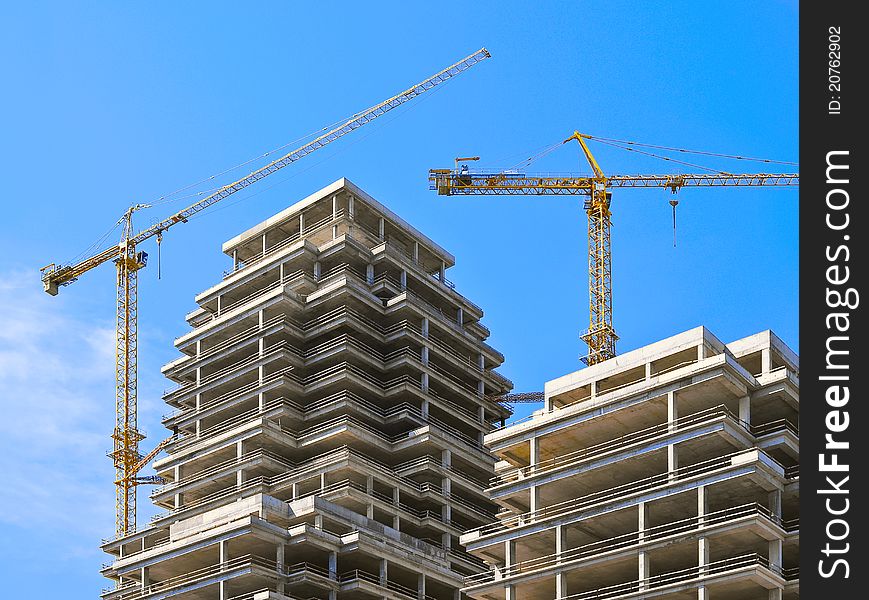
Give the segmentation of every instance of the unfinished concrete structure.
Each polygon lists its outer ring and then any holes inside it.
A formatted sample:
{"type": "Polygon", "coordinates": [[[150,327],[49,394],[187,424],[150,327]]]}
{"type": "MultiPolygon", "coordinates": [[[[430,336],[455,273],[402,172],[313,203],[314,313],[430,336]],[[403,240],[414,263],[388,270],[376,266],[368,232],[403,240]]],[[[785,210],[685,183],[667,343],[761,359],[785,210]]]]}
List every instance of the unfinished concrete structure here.
{"type": "Polygon", "coordinates": [[[497,521],[465,533],[460,540],[467,550],[490,563],[488,571],[466,577],[464,592],[473,598],[498,600],[621,599],[777,600],[798,597],[798,357],[769,331],[725,345],[702,326],[546,383],[544,407],[532,416],[486,436],[486,443],[499,460],[488,493],[502,508],[497,521]]]}
{"type": "Polygon", "coordinates": [[[481,309],[458,293],[444,275],[455,258],[348,181],[341,179],[223,245],[233,264],[220,282],[195,297],[199,307],[186,317],[192,329],[175,341],[182,356],[164,367],[164,374],[178,385],[163,397],[174,410],[163,421],[175,434],[165,457],[153,465],[166,483],[152,494],[153,502],[164,509],[147,527],[103,545],[113,560],[102,572],[119,584],[102,595],[107,600],[166,598],[227,600],[373,598],[454,600],[465,576],[482,571],[486,565],[457,546],[459,534],[494,520],[496,507],[484,493],[496,462],[483,446],[483,436],[510,411],[491,398],[511,390],[511,383],[494,371],[504,357],[484,342],[490,332],[480,323],[481,309]]]}

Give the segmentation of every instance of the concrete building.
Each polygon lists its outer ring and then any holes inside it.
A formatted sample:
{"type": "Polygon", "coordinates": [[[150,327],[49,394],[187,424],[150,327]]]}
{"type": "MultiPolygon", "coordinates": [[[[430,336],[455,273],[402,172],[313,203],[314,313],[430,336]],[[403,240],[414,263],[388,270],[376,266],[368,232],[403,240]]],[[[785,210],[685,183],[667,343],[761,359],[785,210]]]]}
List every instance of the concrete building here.
{"type": "Polygon", "coordinates": [[[606,599],[778,600],[798,598],[798,432],[799,404],[798,357],[769,331],[725,345],[702,326],[546,383],[545,406],[530,417],[486,435],[485,442],[499,460],[488,493],[501,507],[498,520],[464,533],[460,539],[466,550],[489,563],[488,571],[466,577],[463,591],[472,598],[497,600],[606,599]]]}
{"type": "Polygon", "coordinates": [[[233,261],[221,281],[196,297],[198,308],[186,316],[191,330],[175,341],[182,356],[162,369],[176,385],[163,396],[173,410],[162,422],[176,434],[164,457],[153,465],[165,483],[150,496],[163,511],[133,534],[106,542],[103,547],[113,560],[102,571],[118,585],[102,594],[106,600],[153,598],[244,600],[328,599],[455,600],[464,577],[482,571],[486,565],[457,546],[460,534],[495,520],[496,505],[484,493],[496,461],[483,445],[483,436],[511,413],[491,397],[510,391],[512,383],[494,371],[504,357],[484,342],[490,332],[481,324],[482,310],[455,290],[444,274],[455,262],[452,255],[343,178],[222,245],[233,261]]]}

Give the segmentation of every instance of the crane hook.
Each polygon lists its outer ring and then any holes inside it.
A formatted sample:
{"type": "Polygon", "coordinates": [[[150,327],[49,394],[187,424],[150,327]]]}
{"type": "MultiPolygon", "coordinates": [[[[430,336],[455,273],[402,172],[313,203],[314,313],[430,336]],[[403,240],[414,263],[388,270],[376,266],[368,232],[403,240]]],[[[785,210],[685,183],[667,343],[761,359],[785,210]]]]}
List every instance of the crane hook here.
{"type": "Polygon", "coordinates": [[[672,199],[668,201],[672,208],[673,226],[673,247],[676,247],[676,207],[680,201],[672,199]]]}
{"type": "Polygon", "coordinates": [[[162,234],[162,230],[156,234],[156,240],[158,253],[157,270],[157,275],[159,281],[161,278],[161,250],[162,234]]]}

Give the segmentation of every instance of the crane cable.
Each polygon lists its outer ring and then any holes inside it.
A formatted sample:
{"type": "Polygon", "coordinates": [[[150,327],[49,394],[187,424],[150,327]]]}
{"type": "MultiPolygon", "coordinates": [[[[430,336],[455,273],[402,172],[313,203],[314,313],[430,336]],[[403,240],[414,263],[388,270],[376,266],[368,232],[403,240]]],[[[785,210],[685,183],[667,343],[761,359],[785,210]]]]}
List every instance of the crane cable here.
{"type": "MultiPolygon", "coordinates": [[[[276,181],[271,185],[259,189],[246,195],[217,207],[210,207],[199,213],[192,215],[190,219],[197,219],[220,211],[235,205],[243,201],[272,189],[291,179],[296,177],[316,167],[361,142],[379,131],[378,127],[382,128],[407,112],[414,109],[443,89],[453,79],[448,79],[439,86],[431,89],[429,94],[420,98],[416,103],[409,104],[398,110],[391,116],[374,123],[367,134],[357,137],[340,148],[336,149],[330,154],[323,157],[320,161],[312,163],[298,171],[276,181]]],[[[360,111],[359,115],[367,111],[360,111]]]]}
{"type": "MultiPolygon", "coordinates": [[[[205,178],[177,189],[161,196],[157,199],[148,203],[149,208],[188,198],[202,196],[215,192],[224,186],[219,186],[194,192],[177,198],[177,194],[213,180],[247,165],[259,161],[288,147],[327,131],[345,122],[369,111],[377,105],[373,105],[366,109],[352,114],[348,117],[335,121],[317,130],[295,139],[205,178]]],[[[68,262],[76,262],[101,245],[121,223],[122,219],[118,219],[114,226],[98,239],[68,262]]],[[[338,154],[340,150],[297,173],[285,178],[266,188],[230,203],[226,207],[234,205],[240,201],[270,189],[289,179],[305,172],[338,154]]],[[[430,94],[421,99],[417,104],[423,103],[453,80],[449,79],[442,82],[440,86],[432,89],[430,94]]],[[[402,114],[416,106],[410,105],[382,123],[387,124],[402,114]]],[[[373,134],[374,131],[351,143],[352,146],[373,134]]],[[[222,208],[194,215],[196,217],[215,212],[222,208]]]]}
{"type": "Polygon", "coordinates": [[[680,160],[670,157],[660,155],[648,152],[635,148],[624,146],[597,138],[593,138],[602,143],[631,152],[634,152],[658,159],[708,171],[711,172],[726,175],[730,175],[731,173],[717,169],[698,164],[680,160]]]}
{"type": "Polygon", "coordinates": [[[588,138],[598,141],[625,144],[631,146],[637,146],[655,149],[694,154],[718,157],[731,159],[765,163],[798,166],[798,162],[784,161],[719,153],[706,151],[685,149],[681,148],[650,144],[633,141],[594,136],[589,135],[588,138]]]}

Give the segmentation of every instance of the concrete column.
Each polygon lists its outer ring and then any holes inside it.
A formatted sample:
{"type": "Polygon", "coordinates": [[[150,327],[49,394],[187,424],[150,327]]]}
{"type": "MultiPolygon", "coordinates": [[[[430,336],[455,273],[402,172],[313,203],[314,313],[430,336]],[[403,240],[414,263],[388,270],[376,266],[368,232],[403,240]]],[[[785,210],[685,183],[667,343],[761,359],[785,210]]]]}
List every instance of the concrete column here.
{"type": "Polygon", "coordinates": [[[773,516],[781,520],[782,512],[782,507],[781,503],[782,499],[782,493],[781,489],[777,489],[769,493],[768,498],[768,507],[773,516]]]}
{"type": "Polygon", "coordinates": [[[267,244],[267,238],[265,232],[262,236],[261,241],[262,251],[262,255],[265,256],[268,247],[267,244]]]}
{"type": "Polygon", "coordinates": [[[590,393],[590,398],[592,399],[596,398],[596,397],[598,393],[598,383],[597,381],[593,381],[589,383],[590,393]]]}
{"type": "Polygon", "coordinates": [[[258,313],[258,325],[260,329],[262,329],[264,325],[265,319],[263,310],[259,310],[258,313]]]}
{"type": "Polygon", "coordinates": [[[264,365],[263,367],[262,365],[258,367],[258,374],[259,384],[261,385],[263,384],[264,376],[264,365]]]}
{"type": "Polygon", "coordinates": [[[529,440],[529,464],[531,467],[530,471],[532,472],[536,471],[536,468],[539,463],[540,448],[539,437],[535,436],[529,440]]]}
{"type": "Polygon", "coordinates": [[[429,373],[423,372],[420,377],[420,385],[423,392],[429,392],[429,373]]]}
{"type": "Polygon", "coordinates": [[[265,352],[265,338],[259,338],[258,343],[258,352],[260,356],[263,356],[265,352]]]}
{"type": "Polygon", "coordinates": [[[421,408],[421,412],[424,419],[428,419],[429,416],[430,406],[429,400],[426,399],[422,401],[421,408]]]}
{"type": "Polygon", "coordinates": [[[240,469],[236,471],[236,475],[237,483],[236,481],[237,488],[241,488],[243,485],[246,479],[245,473],[243,469],[240,469]]]}
{"type": "Polygon", "coordinates": [[[396,530],[396,531],[400,531],[400,516],[398,515],[394,515],[396,516],[393,516],[392,524],[392,528],[396,530]]]}
{"type": "Polygon", "coordinates": [[[322,269],[321,263],[319,261],[315,261],[313,267],[313,277],[315,281],[319,281],[320,277],[321,277],[322,269]]]}
{"type": "Polygon", "coordinates": [[[638,570],[639,590],[643,590],[647,589],[648,581],[647,581],[650,576],[650,560],[649,553],[645,551],[640,551],[638,554],[638,570]]]}
{"type": "MultiPolygon", "coordinates": [[[[505,543],[505,561],[504,565],[507,572],[516,564],[516,544],[515,540],[506,540],[505,543]]],[[[505,571],[505,575],[507,574],[505,571]]]]}
{"type": "Polygon", "coordinates": [[[414,263],[419,263],[419,243],[415,241],[413,244],[413,259],[414,263]]]}
{"type": "MultiPolygon", "coordinates": [[[[177,509],[183,506],[183,493],[178,493],[174,495],[174,508],[177,509]]],[[[182,478],[182,473],[180,464],[174,467],[174,482],[177,484],[182,478]]]]}
{"type": "Polygon", "coordinates": [[[439,269],[438,277],[441,282],[445,281],[445,270],[446,266],[444,261],[441,261],[439,269]]]}
{"type": "MultiPolygon", "coordinates": [[[[638,554],[638,579],[640,580],[639,589],[643,591],[648,586],[646,581],[650,575],[650,557],[648,552],[644,550],[640,550],[638,554]]],[[[641,542],[646,538],[646,531],[649,527],[649,508],[647,502],[640,502],[638,505],[638,541],[641,542]]]]}
{"type": "Polygon", "coordinates": [[[456,320],[457,324],[461,326],[463,325],[463,309],[459,306],[457,310],[456,320]]]}
{"type": "Polygon", "coordinates": [[[485,406],[480,404],[477,408],[477,412],[478,420],[481,423],[485,423],[486,420],[485,415],[485,406]]]}
{"type": "Polygon", "coordinates": [[[441,489],[445,497],[451,496],[451,479],[447,477],[443,477],[441,481],[441,489]]]}
{"type": "Polygon", "coordinates": [[[319,479],[320,477],[320,490],[323,491],[326,487],[326,474],[325,472],[320,474],[319,479]]]}
{"type": "Polygon", "coordinates": [[[264,412],[265,402],[265,396],[263,392],[258,393],[258,408],[260,412],[264,412]]]}
{"type": "Polygon", "coordinates": [[[706,574],[707,570],[706,565],[709,565],[709,539],[705,536],[698,537],[698,565],[701,574],[706,574]]]}
{"type": "Polygon", "coordinates": [[[451,467],[452,463],[451,462],[452,455],[451,454],[451,450],[447,449],[443,449],[441,453],[441,462],[442,466],[447,467],[451,467]]]}
{"type": "Polygon", "coordinates": [[[222,302],[222,295],[218,295],[217,298],[217,306],[216,313],[217,311],[217,316],[221,316],[222,302]]]}
{"type": "Polygon", "coordinates": [[[407,286],[407,272],[406,270],[402,270],[400,274],[400,287],[402,290],[406,290],[407,286]]]}
{"type": "Polygon", "coordinates": [[[772,360],[772,353],[770,348],[765,348],[761,350],[761,361],[762,369],[761,373],[766,374],[772,371],[773,367],[772,360]]]}
{"type": "MultiPolygon", "coordinates": [[[[229,560],[228,543],[226,540],[218,542],[219,560],[220,563],[224,563],[229,560]]],[[[225,568],[221,566],[221,570],[225,570],[225,568]]]]}
{"type": "Polygon", "coordinates": [[[429,320],[427,317],[423,317],[421,323],[421,327],[422,337],[427,338],[429,337],[429,320]]]}
{"type": "Polygon", "coordinates": [[[675,392],[672,391],[667,393],[667,400],[668,422],[670,425],[669,430],[675,430],[676,426],[675,422],[677,421],[679,417],[677,400],[675,392]]]}
{"type": "Polygon", "coordinates": [[[566,579],[566,574],[560,571],[556,573],[555,578],[556,589],[555,596],[556,600],[566,598],[568,594],[567,590],[566,579]]]}
{"type": "Polygon", "coordinates": [[[514,585],[505,585],[505,600],[518,600],[516,595],[516,591],[514,585]]]}
{"type": "Polygon", "coordinates": [[[675,471],[679,468],[678,453],[678,449],[675,444],[671,444],[667,446],[668,473],[670,474],[670,479],[675,479],[676,475],[675,471]]]}
{"type": "Polygon", "coordinates": [[[652,376],[652,364],[651,362],[647,362],[646,364],[645,362],[645,378],[646,380],[650,380],[652,376]]]}
{"type": "Polygon", "coordinates": [[[379,218],[378,231],[378,235],[380,240],[383,241],[385,238],[385,219],[382,217],[379,218]]]}
{"type": "Polygon", "coordinates": [[[277,588],[278,593],[285,594],[285,583],[282,575],[285,570],[285,543],[279,543],[276,548],[276,569],[278,577],[277,588]]]}
{"type": "Polygon", "coordinates": [[[770,567],[773,571],[781,569],[782,561],[782,538],[778,538],[769,541],[768,546],[768,559],[770,567]]]}
{"type": "Polygon", "coordinates": [[[202,348],[201,347],[201,340],[197,340],[195,344],[196,352],[196,357],[198,358],[200,357],[202,348]]]}
{"type": "Polygon", "coordinates": [[[366,489],[367,493],[371,494],[374,490],[374,479],[373,475],[370,475],[366,476],[366,489]]]}
{"type": "Polygon", "coordinates": [[[352,194],[348,196],[348,216],[351,220],[355,218],[355,210],[354,197],[352,194]]]}
{"type": "Polygon", "coordinates": [[[640,502],[638,505],[638,539],[641,541],[645,539],[646,535],[645,531],[650,527],[649,516],[649,505],[645,502],[640,502]]]}
{"type": "Polygon", "coordinates": [[[305,220],[304,213],[300,213],[299,216],[299,226],[300,235],[301,237],[304,233],[305,227],[305,220]]]}
{"type": "Polygon", "coordinates": [[[417,593],[418,600],[424,600],[426,595],[426,577],[424,573],[418,573],[417,593]]]}
{"type": "MultiPolygon", "coordinates": [[[[668,431],[675,431],[677,427],[677,421],[679,417],[677,398],[675,392],[672,391],[667,394],[668,431]]],[[[669,444],[667,448],[668,471],[671,480],[675,478],[675,471],[679,468],[678,455],[678,450],[675,444],[669,444]]]]}
{"type": "Polygon", "coordinates": [[[149,572],[149,567],[143,567],[140,569],[141,585],[143,592],[143,594],[146,593],[150,585],[149,572]]]}
{"type": "Polygon", "coordinates": [[[234,249],[232,252],[233,267],[233,271],[237,271],[238,270],[239,262],[238,256],[237,249],[234,249]]]}
{"type": "Polygon", "coordinates": [[[380,585],[385,586],[388,579],[388,562],[386,558],[381,558],[379,566],[379,579],[380,585]]]}
{"type": "Polygon", "coordinates": [[[710,600],[709,589],[705,586],[699,586],[697,589],[697,600],[710,600]]]}
{"type": "Polygon", "coordinates": [[[298,498],[298,483],[293,483],[291,486],[292,499],[294,500],[298,498]]]}
{"type": "Polygon", "coordinates": [[[451,522],[451,507],[448,503],[441,506],[441,518],[445,524],[451,522]]]}
{"type": "Polygon", "coordinates": [[[701,486],[697,488],[697,509],[698,523],[702,524],[706,522],[704,516],[708,514],[708,491],[706,486],[701,486]]]}
{"type": "Polygon", "coordinates": [[[421,349],[420,354],[420,358],[421,362],[425,365],[429,365],[429,354],[430,352],[428,347],[424,345],[421,349]]]}
{"type": "Polygon", "coordinates": [[[702,343],[697,346],[697,357],[698,361],[704,360],[707,356],[707,351],[705,343],[702,343]]]}
{"type": "Polygon", "coordinates": [[[320,514],[316,514],[314,518],[314,528],[320,530],[324,529],[323,528],[323,516],[320,514]]]}
{"type": "Polygon", "coordinates": [[[556,559],[558,563],[562,562],[562,555],[567,549],[567,532],[566,527],[562,525],[558,525],[555,529],[555,547],[556,559]]]}
{"type": "Polygon", "coordinates": [[[374,274],[374,265],[369,263],[366,267],[366,277],[367,281],[369,284],[373,284],[375,275],[374,274]]]}
{"type": "Polygon", "coordinates": [[[750,396],[745,396],[739,399],[738,412],[738,417],[741,422],[747,427],[749,427],[751,423],[751,415],[750,396]]]}
{"type": "Polygon", "coordinates": [[[452,544],[452,537],[450,533],[444,532],[441,536],[441,543],[443,548],[447,549],[451,548],[452,544]]]}
{"type": "Polygon", "coordinates": [[[328,574],[329,578],[333,580],[337,579],[337,551],[330,551],[328,558],[328,574]]]}
{"type": "Polygon", "coordinates": [[[783,591],[782,588],[773,588],[768,591],[768,600],[782,600],[782,595],[783,591]]]}
{"type": "Polygon", "coordinates": [[[333,220],[337,218],[338,210],[338,199],[337,194],[332,196],[331,200],[332,210],[332,218],[333,220]]]}

